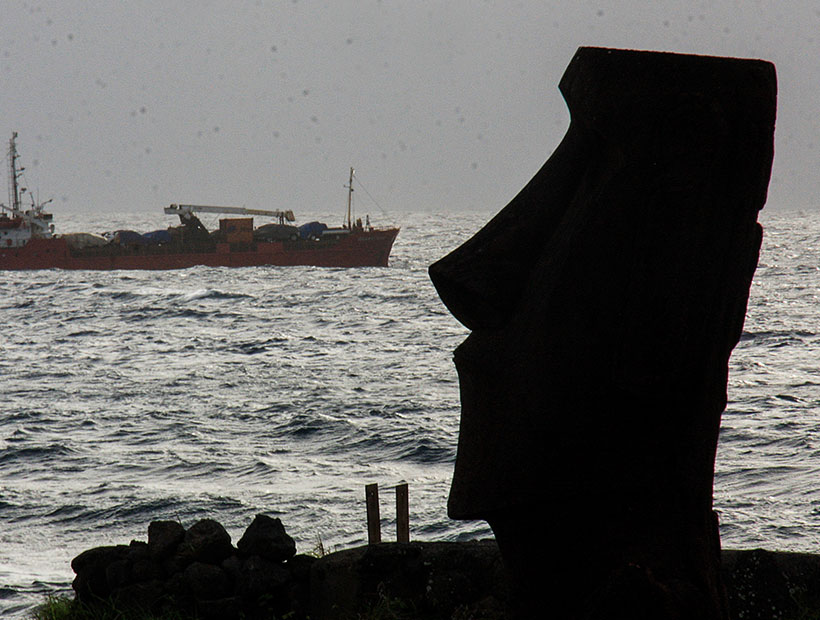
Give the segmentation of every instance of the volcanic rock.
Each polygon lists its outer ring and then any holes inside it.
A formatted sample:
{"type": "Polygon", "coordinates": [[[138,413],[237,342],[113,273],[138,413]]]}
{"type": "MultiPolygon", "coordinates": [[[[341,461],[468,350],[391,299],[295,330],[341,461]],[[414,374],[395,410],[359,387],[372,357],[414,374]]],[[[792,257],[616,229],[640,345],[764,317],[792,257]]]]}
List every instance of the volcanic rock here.
{"type": "Polygon", "coordinates": [[[180,523],[173,521],[154,521],[149,524],[148,531],[148,548],[152,557],[156,559],[164,559],[170,555],[185,538],[185,529],[180,523]]]}
{"type": "Polygon", "coordinates": [[[286,532],[279,518],[272,518],[261,514],[256,516],[237,544],[239,551],[246,556],[259,556],[274,562],[280,562],[288,560],[293,557],[296,551],[295,542],[286,532]]]}
{"type": "Polygon", "coordinates": [[[190,553],[195,560],[208,563],[219,563],[234,552],[231,542],[231,537],[222,525],[213,519],[201,519],[186,531],[182,546],[185,551],[190,553]]]}

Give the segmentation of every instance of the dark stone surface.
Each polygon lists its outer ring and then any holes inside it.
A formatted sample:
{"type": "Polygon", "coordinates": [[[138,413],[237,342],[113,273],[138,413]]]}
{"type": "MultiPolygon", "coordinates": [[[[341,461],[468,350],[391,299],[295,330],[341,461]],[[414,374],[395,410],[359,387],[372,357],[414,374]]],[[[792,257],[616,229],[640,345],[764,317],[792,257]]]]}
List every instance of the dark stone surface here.
{"type": "Polygon", "coordinates": [[[725,407],[729,354],[739,339],[762,236],[756,215],[765,202],[773,153],[776,83],[774,66],[763,61],[581,47],[559,85],[573,117],[567,135],[533,180],[473,238],[429,268],[431,277],[445,305],[473,332],[454,352],[461,387],[462,413],[457,461],[448,507],[451,517],[488,519],[529,616],[545,598],[557,618],[603,617],[631,592],[648,606],[630,612],[660,618],[692,617],[725,620],[728,612],[719,570],[719,535],[712,504],[714,460],[721,413],[725,407]],[[533,559],[533,533],[552,554],[549,564],[533,559]],[[563,569],[550,575],[552,564],[563,569]]]}
{"type": "MultiPolygon", "coordinates": [[[[281,564],[258,557],[242,558],[235,554],[218,564],[192,563],[176,574],[111,587],[104,575],[126,575],[120,569],[132,559],[131,577],[136,579],[135,565],[147,558],[129,555],[136,545],[98,548],[84,552],[71,564],[79,570],[75,583],[96,581],[104,609],[134,609],[170,617],[223,620],[285,617],[295,620],[319,619],[330,620],[367,616],[423,620],[444,619],[500,620],[513,618],[511,593],[495,540],[454,543],[388,543],[345,550],[319,558],[298,555],[281,564]],[[395,615],[385,614],[388,607],[395,615]]],[[[723,551],[721,571],[727,587],[731,620],[811,618],[820,612],[820,555],[750,551],[723,551]]],[[[569,618],[581,616],[595,599],[607,599],[608,615],[586,615],[606,619],[683,617],[668,608],[668,588],[643,567],[628,565],[613,575],[607,586],[576,601],[569,618]],[[639,601],[657,602],[656,612],[647,616],[645,606],[634,607],[639,601]]],[[[532,556],[556,573],[566,569],[533,534],[532,556]]],[[[77,598],[93,606],[98,599],[77,589],[77,598]]],[[[553,608],[546,594],[549,584],[545,582],[543,605],[553,608]]]]}
{"type": "Polygon", "coordinates": [[[296,580],[306,579],[309,578],[311,568],[316,562],[318,558],[311,556],[299,554],[294,556],[287,561],[286,565],[296,580]]]}
{"type": "Polygon", "coordinates": [[[115,590],[111,597],[115,608],[120,610],[129,609],[133,609],[148,612],[156,607],[167,593],[161,580],[151,580],[145,582],[129,584],[115,590]]]}
{"type": "Polygon", "coordinates": [[[72,570],[77,573],[104,568],[109,564],[114,561],[122,559],[127,555],[130,547],[123,545],[117,545],[115,546],[103,546],[90,549],[83,552],[74,558],[71,563],[72,570]]]}
{"type": "Polygon", "coordinates": [[[201,562],[218,563],[231,555],[234,551],[229,534],[221,524],[212,519],[202,519],[190,527],[185,533],[184,539],[181,545],[186,551],[191,553],[194,559],[201,562]]]}
{"type": "Polygon", "coordinates": [[[808,565],[813,565],[810,580],[800,578],[799,562],[800,556],[792,553],[790,557],[758,549],[742,552],[723,552],[724,572],[732,617],[747,620],[770,620],[798,618],[798,599],[810,583],[813,590],[820,584],[817,559],[808,565]]]}
{"type": "Polygon", "coordinates": [[[248,620],[255,616],[247,616],[243,611],[242,600],[238,597],[226,597],[224,598],[198,601],[196,608],[196,616],[197,620],[248,620]]]}
{"type": "Polygon", "coordinates": [[[223,598],[229,594],[229,581],[228,574],[218,566],[201,562],[194,562],[186,567],[183,573],[185,588],[194,598],[202,600],[223,598]]]}
{"type": "Polygon", "coordinates": [[[168,613],[175,616],[219,619],[288,617],[294,620],[306,619],[310,596],[309,586],[310,568],[317,559],[294,555],[295,545],[278,520],[259,515],[242,538],[245,551],[261,551],[270,557],[240,555],[230,542],[230,536],[222,525],[211,519],[202,519],[187,529],[174,522],[152,522],[149,526],[149,542],[133,541],[128,546],[100,547],[83,552],[71,562],[76,575],[73,586],[78,600],[92,606],[114,604],[115,608],[133,608],[149,614],[168,613]],[[268,558],[288,558],[288,562],[268,558]]]}
{"type": "Polygon", "coordinates": [[[106,597],[111,594],[112,589],[108,582],[106,573],[109,565],[122,561],[127,555],[129,547],[123,545],[116,546],[106,546],[90,549],[82,553],[73,559],[71,563],[72,570],[77,575],[72,585],[79,600],[88,601],[106,597]]]}
{"type": "Polygon", "coordinates": [[[240,577],[243,559],[236,555],[232,555],[221,562],[222,569],[229,575],[231,582],[235,585],[238,581],[240,577]]]}
{"type": "Polygon", "coordinates": [[[293,557],[296,551],[295,542],[286,532],[279,518],[272,518],[265,515],[257,515],[237,544],[239,551],[246,556],[259,556],[275,562],[285,561],[293,557]]]}
{"type": "Polygon", "coordinates": [[[310,586],[311,617],[331,620],[351,617],[389,601],[400,601],[407,618],[451,618],[457,611],[463,618],[505,618],[509,597],[506,579],[495,541],[474,541],[465,543],[386,543],[337,552],[320,559],[312,566],[310,586]]]}
{"type": "Polygon", "coordinates": [[[129,545],[129,550],[127,556],[130,561],[135,562],[141,560],[150,559],[150,552],[147,543],[142,541],[132,540],[129,545]]]}
{"type": "Polygon", "coordinates": [[[173,553],[162,562],[161,567],[164,574],[171,575],[182,572],[189,565],[196,560],[191,549],[181,544],[173,553]]]}
{"type": "Polygon", "coordinates": [[[120,559],[112,562],[106,566],[105,571],[106,582],[112,590],[126,585],[132,582],[131,568],[132,564],[126,559],[120,559]]]}
{"type": "Polygon", "coordinates": [[[279,594],[290,580],[290,572],[279,563],[256,556],[251,556],[243,561],[237,583],[237,592],[244,597],[251,600],[256,600],[266,594],[279,594]]]}
{"type": "Polygon", "coordinates": [[[161,565],[151,559],[136,559],[131,565],[131,575],[134,582],[143,582],[163,579],[164,574],[161,565]]]}
{"type": "Polygon", "coordinates": [[[148,531],[148,546],[149,552],[154,559],[164,559],[173,553],[176,548],[185,538],[185,529],[180,523],[173,521],[155,521],[149,524],[148,531]]]}
{"type": "Polygon", "coordinates": [[[285,564],[290,573],[292,578],[288,586],[288,597],[291,602],[292,609],[297,618],[308,617],[311,605],[310,574],[313,566],[320,560],[315,557],[304,555],[296,555],[285,564]]]}

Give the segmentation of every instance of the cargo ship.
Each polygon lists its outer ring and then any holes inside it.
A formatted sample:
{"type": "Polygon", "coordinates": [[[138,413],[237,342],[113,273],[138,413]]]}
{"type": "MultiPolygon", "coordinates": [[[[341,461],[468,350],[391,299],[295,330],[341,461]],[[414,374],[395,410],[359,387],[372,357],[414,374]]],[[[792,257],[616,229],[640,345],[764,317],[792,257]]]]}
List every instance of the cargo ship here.
{"type": "Polygon", "coordinates": [[[0,204],[0,270],[56,269],[83,270],[161,270],[186,268],[200,265],[213,267],[286,266],[351,267],[388,266],[388,258],[400,228],[378,228],[371,226],[369,217],[353,221],[352,208],[354,169],[350,169],[346,219],[341,227],[330,227],[315,221],[296,227],[293,211],[250,209],[240,207],[173,204],[164,209],[165,213],[179,217],[179,225],[146,233],[124,230],[101,233],[56,233],[52,214],[45,210],[49,201],[38,204],[31,195],[31,206],[22,205],[26,190],[20,183],[23,168],[17,166],[16,131],[9,142],[9,205],[0,204]],[[234,216],[220,219],[218,230],[209,231],[198,218],[197,213],[214,213],[234,216]],[[254,216],[270,218],[270,223],[254,226],[254,216]]]}

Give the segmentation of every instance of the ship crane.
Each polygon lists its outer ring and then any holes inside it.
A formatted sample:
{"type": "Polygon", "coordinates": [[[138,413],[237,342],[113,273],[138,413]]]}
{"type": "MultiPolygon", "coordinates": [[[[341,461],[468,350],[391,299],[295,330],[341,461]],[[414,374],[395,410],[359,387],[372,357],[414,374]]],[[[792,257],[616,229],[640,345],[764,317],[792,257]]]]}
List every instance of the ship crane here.
{"type": "Polygon", "coordinates": [[[292,222],[296,220],[292,210],[273,210],[251,209],[243,207],[217,206],[177,204],[172,204],[164,209],[164,213],[182,217],[186,214],[191,214],[196,212],[203,213],[216,213],[246,215],[254,215],[265,216],[278,219],[282,225],[285,221],[292,222]]]}

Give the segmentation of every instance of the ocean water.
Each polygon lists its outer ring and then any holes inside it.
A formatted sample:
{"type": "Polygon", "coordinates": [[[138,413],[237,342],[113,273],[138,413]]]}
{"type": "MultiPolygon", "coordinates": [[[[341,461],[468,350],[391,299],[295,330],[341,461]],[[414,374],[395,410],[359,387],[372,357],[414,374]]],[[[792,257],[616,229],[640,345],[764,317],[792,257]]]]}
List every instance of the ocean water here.
{"type": "MultiPolygon", "coordinates": [[[[0,616],[22,617],[47,594],[70,592],[70,560],[86,548],[146,539],[150,520],[175,519],[187,526],[204,517],[219,519],[236,541],[257,512],[279,517],[302,553],[355,546],[366,542],[364,485],[380,483],[383,539],[395,537],[394,485],[409,483],[412,540],[464,540],[492,535],[484,522],[450,521],[445,512],[456,447],[460,408],[452,351],[469,333],[444,309],[426,275],[427,266],[476,232],[491,216],[489,212],[402,215],[396,223],[402,226],[388,268],[326,269],[305,267],[203,268],[161,272],[0,272],[0,385],[0,616]]],[[[731,359],[729,397],[718,453],[715,496],[724,547],[820,552],[820,215],[763,211],[764,247],[754,283],[743,337],[731,359]]],[[[59,230],[155,229],[169,225],[160,215],[59,216],[59,230]]]]}

